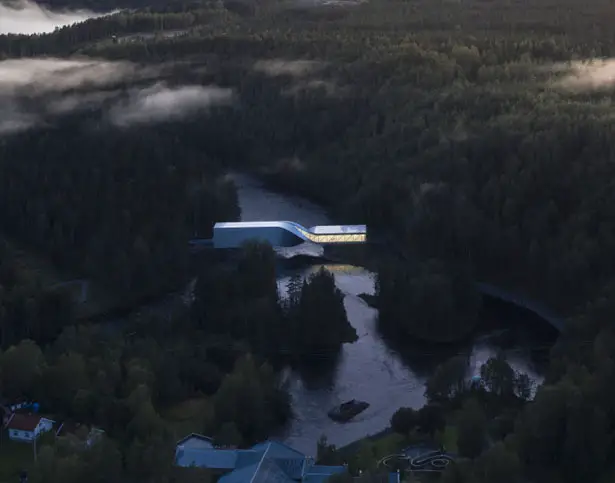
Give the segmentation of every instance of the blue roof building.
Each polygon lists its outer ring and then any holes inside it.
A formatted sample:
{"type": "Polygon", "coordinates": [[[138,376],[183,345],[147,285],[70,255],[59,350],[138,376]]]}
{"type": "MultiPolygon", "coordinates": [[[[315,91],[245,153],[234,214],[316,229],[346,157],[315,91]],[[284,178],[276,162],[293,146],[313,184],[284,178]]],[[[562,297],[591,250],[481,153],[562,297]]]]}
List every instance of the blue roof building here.
{"type": "Polygon", "coordinates": [[[219,478],[218,483],[324,483],[332,476],[346,471],[345,466],[329,466],[315,465],[313,459],[294,449],[280,442],[270,441],[258,444],[249,449],[224,449],[204,444],[195,444],[195,438],[206,438],[199,435],[192,435],[178,442],[175,457],[175,465],[183,467],[196,467],[213,470],[224,474],[219,478]]]}

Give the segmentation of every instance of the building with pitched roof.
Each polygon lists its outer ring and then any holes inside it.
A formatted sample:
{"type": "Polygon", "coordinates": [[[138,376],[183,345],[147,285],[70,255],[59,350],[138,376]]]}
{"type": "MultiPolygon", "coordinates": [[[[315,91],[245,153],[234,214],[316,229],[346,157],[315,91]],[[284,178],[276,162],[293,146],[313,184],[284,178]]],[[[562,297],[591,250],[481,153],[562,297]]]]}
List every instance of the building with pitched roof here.
{"type": "Polygon", "coordinates": [[[324,483],[332,476],[346,471],[345,466],[331,466],[315,465],[313,459],[294,449],[280,442],[270,441],[258,444],[248,449],[224,449],[214,447],[210,439],[200,435],[190,435],[177,443],[175,458],[175,465],[182,467],[196,467],[211,470],[215,473],[222,475],[217,483],[324,483]],[[206,444],[203,438],[207,439],[210,446],[206,444]]]}
{"type": "Polygon", "coordinates": [[[28,414],[12,413],[5,424],[10,439],[15,441],[26,442],[31,442],[38,437],[41,433],[49,431],[53,428],[54,421],[35,414],[28,414]]]}

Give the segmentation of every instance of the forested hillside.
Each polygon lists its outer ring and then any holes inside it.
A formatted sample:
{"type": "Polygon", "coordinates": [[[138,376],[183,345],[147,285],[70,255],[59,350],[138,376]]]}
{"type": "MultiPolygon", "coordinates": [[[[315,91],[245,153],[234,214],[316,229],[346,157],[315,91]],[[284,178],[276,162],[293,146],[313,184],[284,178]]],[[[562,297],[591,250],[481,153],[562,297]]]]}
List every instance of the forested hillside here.
{"type": "MultiPolygon", "coordinates": [[[[615,235],[614,142],[615,7],[605,0],[583,2],[544,0],[510,2],[374,0],[361,5],[306,8],[284,2],[183,5],[177,12],[126,12],[36,37],[0,35],[0,100],[7,109],[0,113],[0,216],[7,236],[129,298],[177,286],[187,275],[186,242],[192,233],[207,235],[213,221],[237,217],[235,193],[222,176],[228,168],[252,169],[280,188],[305,194],[327,205],[347,222],[366,222],[372,231],[393,240],[412,262],[396,263],[380,272],[385,301],[421,282],[409,274],[417,259],[438,261],[423,264],[428,295],[436,297],[450,280],[444,266],[461,266],[461,273],[528,294],[571,316],[570,326],[555,349],[548,383],[522,412],[506,442],[506,451],[516,454],[527,475],[554,481],[596,481],[610,470],[615,425],[613,316],[615,235]],[[181,35],[164,35],[163,30],[181,30],[181,35]],[[68,65],[57,58],[76,55],[68,65]]],[[[484,481],[477,470],[447,476],[448,481],[484,481]]],[[[470,303],[461,305],[468,320],[476,308],[470,303]]],[[[429,330],[421,327],[404,331],[422,335],[429,330]]],[[[206,330],[206,318],[196,318],[199,329],[206,330]]],[[[116,397],[126,398],[131,390],[122,387],[116,397]]]]}
{"type": "Polygon", "coordinates": [[[517,287],[567,311],[582,302],[610,277],[611,242],[615,234],[609,220],[611,131],[610,92],[598,89],[601,82],[608,82],[611,65],[597,58],[611,56],[613,33],[605,22],[608,4],[596,1],[584,8],[582,17],[573,15],[574,4],[551,9],[545,0],[526,5],[497,6],[479,2],[463,3],[378,2],[350,9],[341,8],[294,10],[287,6],[266,4],[249,16],[241,16],[217,6],[208,10],[214,19],[210,24],[205,13],[122,15],[92,21],[37,38],[3,37],[0,49],[7,56],[71,53],[148,63],[189,59],[198,75],[186,69],[172,74],[178,80],[215,84],[236,89],[238,107],[215,117],[216,130],[205,151],[235,162],[252,163],[275,173],[284,186],[299,189],[343,211],[347,218],[393,230],[404,245],[411,244],[430,256],[469,257],[483,276],[517,287]],[[188,36],[170,39],[122,40],[119,33],[196,26],[188,36]],[[504,31],[503,19],[513,27],[504,31]],[[116,45],[109,39],[118,34],[116,45]]]}

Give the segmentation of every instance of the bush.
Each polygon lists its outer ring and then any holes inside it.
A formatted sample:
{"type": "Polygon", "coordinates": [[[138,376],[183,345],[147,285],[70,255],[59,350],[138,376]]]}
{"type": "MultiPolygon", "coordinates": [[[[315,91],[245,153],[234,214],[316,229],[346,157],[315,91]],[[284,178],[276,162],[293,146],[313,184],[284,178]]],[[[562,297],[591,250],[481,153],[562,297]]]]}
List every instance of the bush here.
{"type": "Polygon", "coordinates": [[[402,407],[397,410],[393,415],[390,420],[390,424],[394,432],[401,434],[406,435],[417,425],[418,420],[417,416],[417,412],[411,408],[402,407]]]}
{"type": "Polygon", "coordinates": [[[424,406],[417,412],[417,423],[420,431],[426,434],[432,435],[437,431],[441,431],[444,429],[446,422],[444,416],[443,408],[440,405],[431,403],[424,406]]]}

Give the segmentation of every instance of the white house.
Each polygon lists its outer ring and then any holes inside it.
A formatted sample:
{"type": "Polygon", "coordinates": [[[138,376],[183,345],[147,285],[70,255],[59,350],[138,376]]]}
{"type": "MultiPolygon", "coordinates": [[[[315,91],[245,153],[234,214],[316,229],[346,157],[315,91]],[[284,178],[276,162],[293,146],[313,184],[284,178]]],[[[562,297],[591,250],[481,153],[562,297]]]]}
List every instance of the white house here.
{"type": "Polygon", "coordinates": [[[31,442],[36,438],[38,438],[41,433],[49,431],[53,428],[55,421],[43,417],[39,415],[13,413],[9,418],[5,426],[8,432],[9,437],[11,440],[23,442],[31,442]]]}

